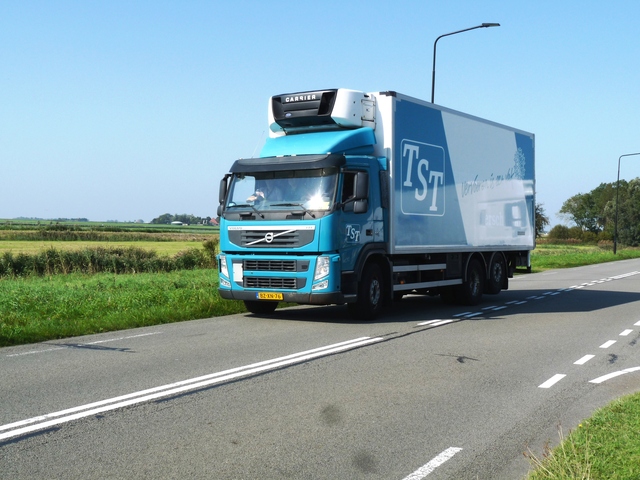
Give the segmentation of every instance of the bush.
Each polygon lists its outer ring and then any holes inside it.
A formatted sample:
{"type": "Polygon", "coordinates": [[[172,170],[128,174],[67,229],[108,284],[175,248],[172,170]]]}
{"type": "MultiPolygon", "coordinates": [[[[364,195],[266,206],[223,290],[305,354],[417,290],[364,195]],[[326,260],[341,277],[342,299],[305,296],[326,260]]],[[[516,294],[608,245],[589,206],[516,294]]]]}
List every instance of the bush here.
{"type": "Polygon", "coordinates": [[[560,240],[569,238],[569,228],[563,225],[555,225],[549,232],[547,237],[551,240],[560,240]]]}
{"type": "Polygon", "coordinates": [[[79,250],[58,250],[52,247],[39,253],[30,255],[22,253],[14,255],[10,252],[4,252],[0,258],[0,277],[20,277],[33,275],[37,276],[74,273],[93,274],[105,272],[117,274],[130,273],[149,273],[168,272],[179,270],[215,267],[215,258],[211,258],[207,251],[194,248],[180,252],[173,257],[163,256],[158,256],[155,251],[131,247],[125,248],[120,247],[112,248],[96,247],[79,250]]]}

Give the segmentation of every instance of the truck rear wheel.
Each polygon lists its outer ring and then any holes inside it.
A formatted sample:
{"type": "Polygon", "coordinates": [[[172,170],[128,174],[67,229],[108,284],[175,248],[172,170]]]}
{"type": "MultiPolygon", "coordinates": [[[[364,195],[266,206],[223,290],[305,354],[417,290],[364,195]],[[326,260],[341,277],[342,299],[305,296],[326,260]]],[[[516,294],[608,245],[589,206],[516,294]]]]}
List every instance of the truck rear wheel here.
{"type": "Polygon", "coordinates": [[[483,266],[480,261],[476,259],[472,259],[469,263],[467,271],[466,280],[458,288],[457,297],[462,304],[472,306],[480,303],[484,289],[485,277],[485,272],[483,266]]]}
{"type": "Polygon", "coordinates": [[[358,289],[358,297],[356,303],[348,304],[349,312],[353,319],[362,320],[369,320],[375,318],[381,311],[383,304],[383,281],[380,267],[376,263],[371,263],[365,267],[358,289]]]}
{"type": "Polygon", "coordinates": [[[251,301],[245,300],[244,303],[247,310],[252,313],[257,314],[269,314],[274,312],[277,306],[278,302],[276,301],[251,301]]]}
{"type": "Polygon", "coordinates": [[[506,269],[506,265],[502,256],[502,255],[497,254],[491,260],[489,268],[489,274],[486,289],[486,293],[491,294],[496,294],[500,292],[504,284],[507,273],[506,269]]]}

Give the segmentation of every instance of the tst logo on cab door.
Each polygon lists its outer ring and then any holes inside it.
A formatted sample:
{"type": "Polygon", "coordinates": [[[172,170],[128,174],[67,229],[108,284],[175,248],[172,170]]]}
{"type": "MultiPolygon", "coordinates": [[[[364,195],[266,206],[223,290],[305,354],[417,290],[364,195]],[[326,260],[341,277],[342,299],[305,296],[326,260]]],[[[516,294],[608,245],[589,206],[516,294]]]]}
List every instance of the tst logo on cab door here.
{"type": "Polygon", "coordinates": [[[435,216],[442,216],[445,212],[445,153],[442,147],[406,139],[401,141],[401,209],[404,214],[409,214],[435,216]]]}

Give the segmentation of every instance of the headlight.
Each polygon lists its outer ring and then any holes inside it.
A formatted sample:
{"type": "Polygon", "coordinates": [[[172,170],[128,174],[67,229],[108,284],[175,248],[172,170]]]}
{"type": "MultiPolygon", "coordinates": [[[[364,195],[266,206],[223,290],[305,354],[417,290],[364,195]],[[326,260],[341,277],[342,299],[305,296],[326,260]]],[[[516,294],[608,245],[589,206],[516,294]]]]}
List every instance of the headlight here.
{"type": "Polygon", "coordinates": [[[321,256],[317,258],[314,276],[314,280],[318,280],[329,275],[330,269],[330,258],[325,256],[321,256]]]}
{"type": "Polygon", "coordinates": [[[227,277],[228,278],[230,278],[228,272],[226,256],[224,255],[220,255],[219,257],[219,261],[221,274],[227,277]]]}
{"type": "Polygon", "coordinates": [[[313,285],[312,290],[323,290],[328,288],[328,280],[325,280],[313,285]]]}

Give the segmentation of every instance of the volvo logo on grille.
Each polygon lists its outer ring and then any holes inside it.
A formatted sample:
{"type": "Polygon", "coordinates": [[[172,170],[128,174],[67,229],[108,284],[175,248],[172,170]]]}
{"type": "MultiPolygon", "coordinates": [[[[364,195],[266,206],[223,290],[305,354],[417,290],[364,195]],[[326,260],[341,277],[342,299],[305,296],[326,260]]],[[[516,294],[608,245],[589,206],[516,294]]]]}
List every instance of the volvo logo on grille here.
{"type": "Polygon", "coordinates": [[[264,238],[267,243],[271,243],[273,240],[274,236],[273,232],[270,232],[266,233],[264,238]]]}

